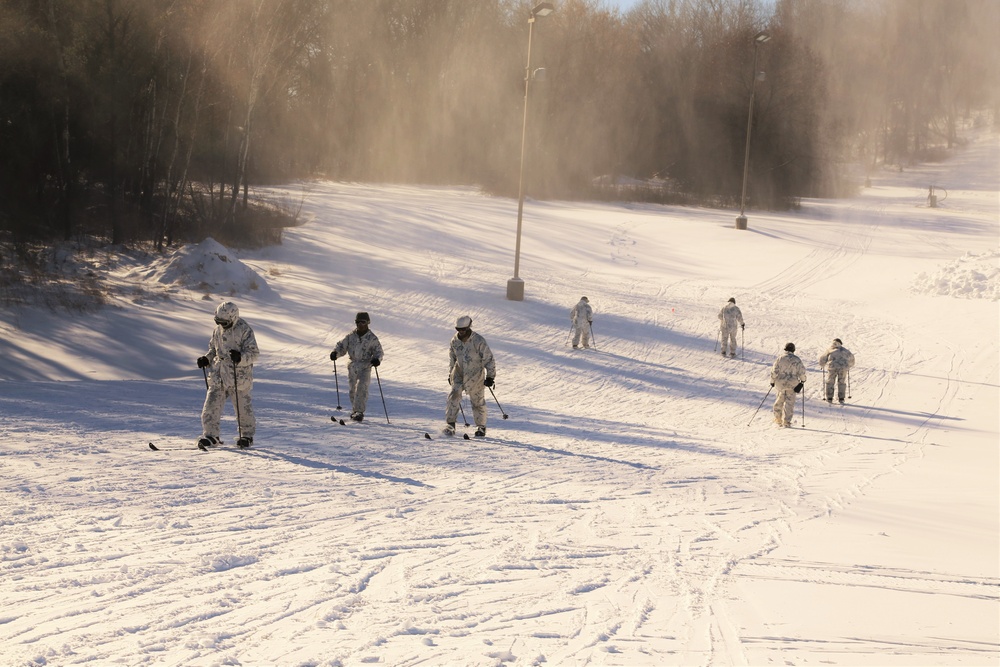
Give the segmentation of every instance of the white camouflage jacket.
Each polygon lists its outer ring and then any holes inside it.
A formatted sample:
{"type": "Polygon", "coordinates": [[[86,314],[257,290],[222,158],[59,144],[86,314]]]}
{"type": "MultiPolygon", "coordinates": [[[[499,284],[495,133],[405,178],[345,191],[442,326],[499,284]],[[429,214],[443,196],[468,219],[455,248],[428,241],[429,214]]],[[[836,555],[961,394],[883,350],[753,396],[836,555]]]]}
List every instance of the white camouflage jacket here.
{"type": "Polygon", "coordinates": [[[242,318],[238,318],[232,326],[227,329],[217,324],[210,338],[208,351],[205,356],[209,359],[211,366],[210,381],[217,383],[221,382],[223,386],[232,387],[234,382],[233,363],[230,357],[230,350],[238,350],[241,355],[241,361],[236,367],[236,378],[240,387],[248,387],[252,382],[252,368],[259,357],[259,350],[253,330],[242,318]]]}
{"type": "Polygon", "coordinates": [[[838,370],[852,368],[856,362],[853,354],[849,350],[838,343],[832,343],[830,349],[820,355],[818,359],[819,365],[827,370],[838,370]]]}
{"type": "Polygon", "coordinates": [[[456,379],[481,379],[484,369],[487,377],[495,378],[495,360],[490,348],[484,338],[476,332],[472,332],[467,341],[463,342],[456,334],[451,340],[449,352],[450,363],[449,368],[449,377],[453,383],[456,379]]]}
{"type": "Polygon", "coordinates": [[[335,351],[339,359],[345,354],[349,356],[351,365],[370,365],[372,359],[377,358],[381,361],[384,354],[379,340],[375,334],[369,329],[363,336],[359,336],[355,329],[336,344],[335,351]]]}
{"type": "Polygon", "coordinates": [[[741,311],[734,303],[727,303],[720,311],[718,315],[720,322],[721,329],[725,331],[730,331],[736,328],[738,324],[743,326],[744,320],[741,311]]]}
{"type": "Polygon", "coordinates": [[[593,307],[587,302],[582,300],[573,307],[570,312],[571,321],[574,325],[592,322],[593,316],[593,307]]]}
{"type": "Polygon", "coordinates": [[[805,382],[807,378],[807,374],[804,365],[798,356],[791,352],[786,351],[783,356],[778,357],[773,365],[770,377],[775,386],[793,386],[801,382],[805,382]]]}

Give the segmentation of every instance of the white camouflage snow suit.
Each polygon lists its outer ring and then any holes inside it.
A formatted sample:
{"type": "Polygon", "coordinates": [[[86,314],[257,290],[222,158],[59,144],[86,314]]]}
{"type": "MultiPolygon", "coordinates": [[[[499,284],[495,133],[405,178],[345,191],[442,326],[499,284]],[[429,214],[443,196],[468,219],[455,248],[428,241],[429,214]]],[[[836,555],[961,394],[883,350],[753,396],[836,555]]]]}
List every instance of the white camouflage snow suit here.
{"type": "Polygon", "coordinates": [[[773,409],[775,423],[784,426],[790,426],[794,411],[796,394],[794,387],[806,381],[807,377],[806,370],[800,358],[795,355],[793,351],[785,351],[784,355],[777,358],[772,367],[770,379],[777,393],[773,409]]]}
{"type": "Polygon", "coordinates": [[[338,358],[346,353],[350,359],[348,366],[349,384],[349,395],[352,407],[352,417],[364,414],[367,404],[372,366],[371,361],[377,358],[380,363],[384,354],[379,340],[375,334],[369,329],[360,337],[355,329],[336,344],[335,351],[338,358]]]}
{"type": "Polygon", "coordinates": [[[826,401],[833,401],[835,383],[837,388],[838,400],[843,404],[846,394],[846,381],[848,370],[854,366],[855,362],[854,355],[838,340],[834,340],[828,350],[820,355],[818,359],[819,365],[827,371],[825,390],[826,401]]]}
{"type": "Polygon", "coordinates": [[[593,317],[593,310],[589,303],[588,297],[582,297],[580,301],[571,309],[570,314],[573,331],[572,346],[576,348],[582,343],[582,348],[589,348],[590,327],[593,317]]]}
{"type": "Polygon", "coordinates": [[[449,370],[449,379],[451,386],[446,408],[446,422],[454,425],[459,411],[463,389],[469,396],[475,423],[477,427],[485,428],[487,424],[484,377],[495,378],[495,360],[490,348],[484,338],[473,331],[464,343],[457,334],[451,340],[449,352],[450,363],[449,370]]]}
{"type": "Polygon", "coordinates": [[[729,345],[729,355],[735,358],[737,343],[737,332],[740,326],[744,325],[744,320],[741,311],[734,302],[728,302],[720,311],[718,315],[720,322],[721,356],[727,356],[727,341],[729,345]]]}
{"type": "Polygon", "coordinates": [[[217,317],[223,315],[231,316],[231,326],[217,325],[211,336],[206,356],[210,363],[210,371],[208,375],[208,388],[201,419],[204,434],[219,440],[221,416],[226,399],[238,403],[240,434],[247,439],[255,435],[256,425],[252,402],[253,366],[259,357],[259,349],[252,329],[239,315],[238,308],[232,302],[223,302],[217,310],[217,317]],[[233,349],[241,353],[240,363],[234,366],[230,353],[233,349]]]}

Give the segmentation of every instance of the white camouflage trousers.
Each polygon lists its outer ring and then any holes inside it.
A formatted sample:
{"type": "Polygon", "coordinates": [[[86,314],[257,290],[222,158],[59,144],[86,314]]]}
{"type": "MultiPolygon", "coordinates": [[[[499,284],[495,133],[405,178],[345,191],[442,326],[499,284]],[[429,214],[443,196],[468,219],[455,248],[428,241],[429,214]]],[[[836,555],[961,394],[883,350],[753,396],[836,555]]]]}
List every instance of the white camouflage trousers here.
{"type": "Polygon", "coordinates": [[[727,355],[727,341],[730,355],[735,355],[737,347],[737,328],[733,327],[728,329],[724,327],[721,330],[721,351],[722,355],[727,355]]]}
{"type": "MultiPolygon", "coordinates": [[[[220,425],[223,409],[227,399],[234,403],[235,409],[235,393],[232,387],[224,387],[214,382],[210,387],[207,393],[202,413],[202,425],[204,434],[219,438],[220,434],[220,425]]],[[[241,436],[251,438],[255,435],[256,423],[252,403],[252,393],[245,389],[239,392],[238,400],[239,425],[241,436]]]]}
{"type": "Polygon", "coordinates": [[[825,393],[827,400],[833,401],[834,391],[835,384],[836,386],[839,400],[844,401],[846,394],[846,378],[849,370],[846,366],[842,368],[832,368],[827,371],[827,376],[825,389],[825,393]]]}
{"type": "Polygon", "coordinates": [[[464,381],[457,379],[453,381],[451,390],[448,396],[446,407],[446,422],[450,424],[455,423],[460,407],[463,390],[469,395],[476,427],[487,427],[487,414],[485,396],[485,389],[482,376],[478,376],[464,381]]]}
{"type": "Polygon", "coordinates": [[[353,413],[364,413],[367,405],[372,367],[369,363],[357,363],[351,362],[348,367],[349,375],[349,395],[353,413]]]}
{"type": "Polygon", "coordinates": [[[776,382],[775,389],[777,393],[775,402],[773,407],[774,419],[776,423],[780,423],[786,426],[790,424],[794,413],[796,397],[799,395],[794,392],[794,385],[784,385],[776,382]]]}

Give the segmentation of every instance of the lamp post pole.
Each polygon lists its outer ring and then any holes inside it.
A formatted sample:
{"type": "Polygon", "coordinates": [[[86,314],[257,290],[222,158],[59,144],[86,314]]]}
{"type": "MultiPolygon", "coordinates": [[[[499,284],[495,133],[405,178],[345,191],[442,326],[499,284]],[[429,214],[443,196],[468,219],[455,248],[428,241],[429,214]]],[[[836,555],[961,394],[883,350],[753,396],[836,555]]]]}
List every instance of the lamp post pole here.
{"type": "Polygon", "coordinates": [[[770,36],[762,30],[754,38],[753,76],[749,106],[746,139],[740,206],[740,213],[736,220],[736,229],[747,229],[747,219],[744,213],[747,189],[748,172],[750,153],[750,143],[751,135],[756,83],[759,77],[757,70],[758,54],[759,46],[769,40],[770,36]]]}
{"type": "Polygon", "coordinates": [[[528,45],[525,75],[524,109],[523,113],[518,192],[518,203],[516,233],[513,277],[508,280],[506,296],[508,300],[522,301],[524,296],[524,282],[519,276],[519,266],[523,213],[524,195],[524,174],[528,109],[528,99],[530,83],[532,75],[531,68],[531,50],[533,26],[537,18],[546,16],[554,11],[553,5],[549,2],[541,2],[532,9],[528,22],[529,29],[528,36],[528,45]]]}

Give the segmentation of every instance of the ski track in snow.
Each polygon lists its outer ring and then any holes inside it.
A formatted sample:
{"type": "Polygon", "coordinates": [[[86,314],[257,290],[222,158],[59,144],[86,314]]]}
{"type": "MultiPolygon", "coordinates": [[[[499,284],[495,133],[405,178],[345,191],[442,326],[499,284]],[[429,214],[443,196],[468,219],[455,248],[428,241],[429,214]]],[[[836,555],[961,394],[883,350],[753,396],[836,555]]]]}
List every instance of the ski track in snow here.
{"type": "MultiPolygon", "coordinates": [[[[264,251],[249,263],[283,268],[268,280],[285,301],[272,307],[316,328],[295,337],[264,326],[265,306],[243,308],[268,343],[256,382],[257,448],[197,451],[191,437],[204,394],[200,376],[119,382],[37,382],[25,399],[16,383],[0,383],[1,430],[0,661],[5,664],[519,664],[751,664],[763,656],[877,656],[884,650],[917,662],[997,660],[997,646],[960,637],[803,637],[748,633],[731,590],[740,581],[807,582],[998,603],[1000,579],[983,575],[787,559],[771,555],[800,527],[847,508],[878,480],[920,457],[975,384],[996,380],[995,358],[944,340],[915,337],[877,310],[847,306],[819,290],[861,267],[895,215],[891,200],[877,200],[835,224],[767,218],[758,224],[763,235],[802,243],[747,287],[682,268],[667,276],[659,225],[637,223],[641,212],[595,206],[597,220],[570,222],[573,211],[534,202],[530,218],[547,213],[554,239],[579,237],[578,225],[593,225],[595,242],[546,264],[537,228],[524,244],[533,297],[519,305],[501,300],[506,271],[489,260],[506,256],[506,234],[474,236],[461,257],[420,240],[422,234],[458,235],[461,226],[506,215],[509,205],[467,191],[316,183],[309,187],[313,223],[286,233],[285,246],[264,251]],[[489,392],[490,438],[440,437],[451,321],[467,311],[491,344],[500,366],[495,392],[511,419],[503,421],[489,392]],[[326,356],[361,303],[387,351],[380,378],[393,422],[387,424],[374,377],[365,424],[335,425],[337,390],[326,356]],[[811,373],[792,429],[774,429],[770,395],[754,418],[776,352],[793,337],[811,373]],[[815,355],[837,333],[859,354],[849,407],[823,404],[815,355]],[[739,359],[724,359],[711,349],[718,308],[735,289],[748,322],[739,359]],[[595,349],[574,351],[567,346],[568,309],[583,289],[595,304],[595,349]],[[370,221],[333,261],[297,261],[296,252],[335,245],[350,218],[370,221]],[[316,301],[335,304],[339,322],[315,315],[316,301]],[[896,395],[903,381],[921,384],[922,391],[896,395]],[[365,255],[383,263],[369,272],[365,255]],[[394,214],[409,224],[392,228],[394,214]]],[[[340,405],[348,406],[346,363],[339,368],[340,405]]],[[[920,237],[940,247],[953,243],[925,229],[920,237]]],[[[227,411],[223,437],[235,441],[235,421],[227,411]]]]}

